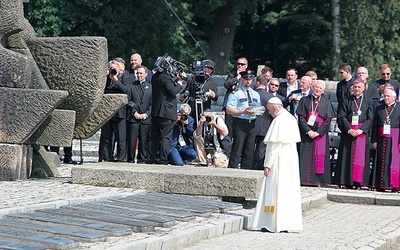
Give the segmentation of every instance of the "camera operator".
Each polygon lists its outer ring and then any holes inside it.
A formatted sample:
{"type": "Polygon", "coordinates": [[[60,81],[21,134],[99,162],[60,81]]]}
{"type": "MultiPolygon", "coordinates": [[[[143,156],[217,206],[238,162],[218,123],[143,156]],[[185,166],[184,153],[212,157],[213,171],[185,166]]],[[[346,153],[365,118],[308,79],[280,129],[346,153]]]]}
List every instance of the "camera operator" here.
{"type": "MultiPolygon", "coordinates": [[[[102,127],[101,132],[99,151],[99,161],[111,161],[126,162],[126,153],[127,155],[126,146],[126,108],[122,107],[114,117],[112,118],[102,127]],[[115,160],[112,152],[114,152],[114,147],[113,136],[117,143],[117,155],[115,160]]],[[[108,63],[109,68],[107,74],[107,80],[105,89],[104,93],[107,94],[113,93],[126,94],[127,92],[126,86],[121,83],[120,78],[122,74],[118,73],[120,69],[117,61],[113,60],[108,63]]]]}
{"type": "Polygon", "coordinates": [[[193,147],[190,146],[190,137],[192,136],[194,129],[194,119],[190,115],[191,109],[188,104],[182,104],[179,111],[177,115],[177,119],[174,123],[174,126],[170,151],[168,157],[169,163],[173,165],[183,166],[183,163],[193,161],[197,156],[197,154],[193,147]]]}
{"type": "MultiPolygon", "coordinates": [[[[157,70],[157,71],[152,78],[152,103],[151,118],[152,116],[150,147],[149,164],[155,163],[160,164],[168,164],[168,157],[172,136],[174,124],[173,123],[177,118],[177,100],[176,95],[183,89],[182,85],[183,81],[181,74],[175,67],[180,65],[178,62],[169,57],[167,62],[165,56],[162,58],[164,63],[169,63],[168,67],[170,67],[174,70],[170,71],[162,68],[157,70]],[[175,66],[170,62],[174,62],[175,66]]],[[[167,68],[167,65],[162,67],[167,68]]]]}
{"type": "Polygon", "coordinates": [[[198,155],[200,165],[210,166],[214,166],[220,168],[226,168],[228,165],[228,156],[230,153],[231,140],[228,134],[228,129],[222,117],[215,118],[213,113],[211,110],[207,110],[201,115],[198,126],[193,134],[194,141],[194,145],[198,155]],[[210,154],[209,161],[211,160],[211,162],[207,162],[207,155],[210,154]],[[222,145],[225,146],[224,150],[222,145]]]}
{"type": "Polygon", "coordinates": [[[187,102],[190,106],[192,110],[191,115],[195,120],[196,124],[199,117],[196,117],[196,108],[195,99],[201,99],[202,105],[203,110],[197,110],[197,114],[201,114],[205,109],[211,109],[211,100],[216,101],[218,100],[218,95],[217,93],[218,89],[218,85],[216,81],[211,77],[215,70],[216,64],[211,60],[207,59],[202,61],[197,70],[194,77],[190,80],[188,82],[185,88],[181,93],[180,100],[183,101],[187,98],[187,102]],[[198,72],[199,76],[196,75],[198,72]]]}

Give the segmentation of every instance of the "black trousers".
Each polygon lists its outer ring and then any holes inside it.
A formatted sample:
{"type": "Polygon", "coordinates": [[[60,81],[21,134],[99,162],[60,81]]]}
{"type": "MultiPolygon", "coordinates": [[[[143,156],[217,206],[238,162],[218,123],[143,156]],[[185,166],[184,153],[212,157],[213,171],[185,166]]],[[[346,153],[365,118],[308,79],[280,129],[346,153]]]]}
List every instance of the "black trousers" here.
{"type": "Polygon", "coordinates": [[[258,135],[256,136],[255,137],[255,146],[253,158],[253,165],[252,169],[255,170],[263,170],[264,168],[264,164],[266,148],[266,144],[264,142],[265,134],[264,136],[258,135]]]}
{"type": "Polygon", "coordinates": [[[228,168],[238,168],[239,162],[241,163],[240,169],[253,169],[253,161],[252,163],[254,149],[255,137],[255,119],[251,121],[237,118],[234,118],[233,127],[233,135],[234,139],[233,140],[232,148],[228,168]]]}
{"type": "Polygon", "coordinates": [[[99,148],[99,155],[101,160],[112,161],[114,160],[113,154],[114,144],[114,139],[117,143],[117,152],[116,161],[126,162],[127,158],[127,152],[126,129],[126,119],[122,118],[113,118],[109,121],[102,127],[101,132],[100,142],[101,148],[99,148]]]}
{"type": "Polygon", "coordinates": [[[150,124],[143,124],[140,122],[137,123],[129,122],[127,124],[127,135],[128,145],[127,160],[130,161],[134,161],[135,159],[136,147],[136,143],[137,139],[139,139],[138,150],[137,160],[138,162],[142,162],[148,160],[148,156],[147,155],[149,142],[148,139],[148,135],[150,131],[150,124]]]}
{"type": "Polygon", "coordinates": [[[233,137],[233,123],[235,118],[233,116],[226,113],[225,114],[225,123],[228,129],[228,134],[229,134],[232,139],[233,137]]]}
{"type": "Polygon", "coordinates": [[[173,120],[165,118],[157,117],[153,117],[151,126],[150,131],[151,136],[150,145],[150,153],[149,158],[151,163],[168,164],[168,156],[170,149],[172,137],[173,129],[173,120]]]}

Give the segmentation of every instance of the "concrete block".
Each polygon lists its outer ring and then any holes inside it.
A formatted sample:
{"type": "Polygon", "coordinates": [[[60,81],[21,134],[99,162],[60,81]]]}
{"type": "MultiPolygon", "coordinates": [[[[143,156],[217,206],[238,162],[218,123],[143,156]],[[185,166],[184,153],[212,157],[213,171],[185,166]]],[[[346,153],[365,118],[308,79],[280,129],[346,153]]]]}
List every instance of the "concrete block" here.
{"type": "Polygon", "coordinates": [[[103,37],[55,37],[37,38],[35,37],[26,42],[31,53],[48,85],[50,89],[55,89],[68,91],[69,95],[67,99],[60,107],[60,109],[76,110],[76,125],[83,123],[93,112],[99,104],[103,96],[103,93],[106,82],[106,70],[108,58],[107,40],[103,37]],[[82,70],[83,67],[91,70],[82,70]]]}
{"type": "Polygon", "coordinates": [[[385,195],[376,195],[375,200],[376,205],[380,205],[395,206],[400,206],[400,199],[399,201],[398,197],[394,197],[385,195]]]}
{"type": "Polygon", "coordinates": [[[60,165],[59,160],[54,161],[53,158],[49,157],[49,156],[48,152],[44,149],[44,147],[36,145],[32,146],[34,153],[32,159],[33,164],[32,165],[32,177],[40,178],[55,177],[61,176],[60,175],[60,174],[57,167],[61,166],[60,165]]]}
{"type": "Polygon", "coordinates": [[[77,166],[72,169],[72,182],[78,184],[84,184],[100,186],[125,187],[140,189],[145,189],[150,192],[158,192],[182,194],[196,195],[217,196],[244,197],[250,199],[257,199],[259,190],[261,185],[262,175],[259,171],[232,169],[206,168],[204,167],[182,167],[158,165],[127,164],[117,163],[119,164],[105,162],[107,163],[98,163],[83,167],[77,166]]]}
{"type": "Polygon", "coordinates": [[[328,200],[336,202],[347,203],[364,204],[368,204],[372,205],[375,204],[375,195],[373,194],[365,194],[349,193],[333,192],[329,192],[327,196],[328,200]]]}
{"type": "Polygon", "coordinates": [[[32,163],[31,159],[32,155],[32,148],[27,145],[9,144],[0,144],[0,181],[7,181],[22,180],[26,179],[30,176],[32,167],[32,163]]]}
{"type": "Polygon", "coordinates": [[[87,119],[76,126],[74,133],[74,138],[79,138],[86,139],[91,137],[110,119],[116,114],[121,107],[128,103],[127,95],[123,94],[104,94],[102,99],[98,107],[94,111],[87,119]]]}
{"type": "Polygon", "coordinates": [[[0,115],[0,132],[0,143],[6,143],[21,144],[25,143],[28,139],[45,120],[52,111],[63,102],[68,95],[68,92],[55,90],[26,89],[8,88],[0,88],[0,115]]]}
{"type": "Polygon", "coordinates": [[[25,142],[28,144],[33,144],[45,146],[58,146],[69,147],[72,145],[73,135],[75,124],[75,111],[69,110],[63,110],[55,109],[49,116],[40,126],[30,138],[25,142]]]}

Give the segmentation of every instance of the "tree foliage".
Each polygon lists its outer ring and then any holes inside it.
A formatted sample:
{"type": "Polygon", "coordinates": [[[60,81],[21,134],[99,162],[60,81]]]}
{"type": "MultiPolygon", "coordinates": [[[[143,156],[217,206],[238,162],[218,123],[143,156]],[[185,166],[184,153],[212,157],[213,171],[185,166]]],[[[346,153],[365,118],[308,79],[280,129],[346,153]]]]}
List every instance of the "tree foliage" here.
{"type": "Polygon", "coordinates": [[[399,20],[397,14],[400,10],[400,2],[395,0],[372,1],[372,0],[363,1],[359,0],[352,1],[346,0],[341,0],[341,6],[347,6],[341,9],[342,41],[342,60],[349,63],[354,67],[365,66],[369,71],[372,78],[380,78],[379,73],[379,66],[384,63],[390,63],[392,70],[398,77],[400,73],[400,62],[396,60],[400,55],[400,38],[399,34],[400,30],[399,20]]]}
{"type": "MultiPolygon", "coordinates": [[[[166,52],[178,60],[188,64],[195,60],[210,58],[217,62],[218,73],[225,73],[235,67],[232,63],[238,56],[245,56],[249,59],[250,67],[255,70],[258,64],[266,64],[273,68],[276,76],[284,76],[287,67],[297,67],[300,76],[310,69],[315,69],[321,78],[334,77],[337,73],[332,71],[331,66],[333,58],[331,2],[324,0],[290,0],[286,1],[268,0],[204,0],[200,1],[188,0],[152,0],[142,1],[122,0],[118,1],[104,0],[31,0],[25,7],[26,16],[36,31],[38,36],[105,36],[108,40],[110,58],[120,56],[127,60],[131,54],[137,52],[142,55],[145,65],[151,67],[156,58],[166,52]]],[[[400,25],[396,15],[400,9],[400,2],[393,0],[374,1],[370,0],[340,0],[341,44],[340,62],[349,62],[353,67],[364,66],[370,70],[370,76],[376,78],[380,63],[389,63],[395,73],[400,73],[400,62],[396,61],[400,54],[399,31],[400,25]]]]}

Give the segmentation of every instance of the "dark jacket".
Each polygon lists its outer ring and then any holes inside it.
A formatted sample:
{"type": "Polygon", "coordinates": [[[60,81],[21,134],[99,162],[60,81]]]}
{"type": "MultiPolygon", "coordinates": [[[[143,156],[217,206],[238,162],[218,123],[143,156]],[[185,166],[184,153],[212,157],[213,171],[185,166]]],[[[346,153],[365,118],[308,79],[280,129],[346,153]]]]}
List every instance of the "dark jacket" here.
{"type": "MultiPolygon", "coordinates": [[[[256,117],[256,118],[255,126],[256,136],[265,136],[272,120],[272,116],[269,113],[267,109],[266,109],[263,115],[259,116],[256,117]]],[[[265,91],[265,89],[261,88],[259,88],[255,90],[259,93],[260,97],[261,105],[266,108],[267,103],[270,98],[273,97],[273,94],[269,92],[265,91]]]]}
{"type": "Polygon", "coordinates": [[[141,84],[138,80],[134,82],[128,86],[128,101],[133,102],[135,106],[134,107],[128,106],[127,109],[128,110],[127,115],[127,121],[129,122],[146,124],[150,124],[151,122],[152,95],[152,90],[151,85],[147,80],[141,84]],[[133,115],[136,111],[140,114],[147,113],[148,118],[144,120],[136,120],[133,115]]]}
{"type": "MultiPolygon", "coordinates": [[[[121,79],[122,74],[121,73],[118,77],[119,79],[116,83],[112,82],[107,76],[106,86],[104,92],[104,94],[125,94],[127,93],[127,89],[125,85],[122,84],[121,79]]],[[[122,107],[114,117],[115,118],[120,118],[118,119],[126,118],[126,108],[124,107],[122,107]]]]}
{"type": "Polygon", "coordinates": [[[175,82],[175,79],[166,73],[157,72],[153,75],[152,80],[152,107],[151,116],[154,117],[165,118],[171,120],[177,120],[177,100],[176,95],[183,89],[181,85],[175,82]]]}

